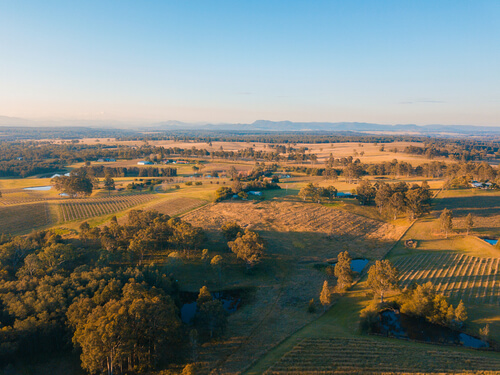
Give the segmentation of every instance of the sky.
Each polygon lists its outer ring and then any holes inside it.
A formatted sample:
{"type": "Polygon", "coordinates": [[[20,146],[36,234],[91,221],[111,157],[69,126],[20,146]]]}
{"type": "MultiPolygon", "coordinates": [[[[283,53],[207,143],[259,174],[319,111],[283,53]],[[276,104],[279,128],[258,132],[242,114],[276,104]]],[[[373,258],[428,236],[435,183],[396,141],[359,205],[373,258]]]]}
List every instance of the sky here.
{"type": "Polygon", "coordinates": [[[189,122],[246,123],[261,119],[274,120],[333,122],[353,121],[392,124],[464,124],[500,126],[500,1],[423,0],[371,1],[274,1],[270,0],[220,1],[215,0],[103,1],[0,0],[0,116],[42,119],[114,120],[146,123],[174,120],[189,122]]]}

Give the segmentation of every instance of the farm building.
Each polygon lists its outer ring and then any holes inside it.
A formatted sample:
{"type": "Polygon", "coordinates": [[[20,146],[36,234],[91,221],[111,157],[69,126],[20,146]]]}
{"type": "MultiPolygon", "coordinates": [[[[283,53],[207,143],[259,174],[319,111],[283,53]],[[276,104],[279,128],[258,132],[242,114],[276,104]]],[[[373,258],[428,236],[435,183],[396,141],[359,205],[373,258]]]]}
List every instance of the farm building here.
{"type": "Polygon", "coordinates": [[[101,158],[96,161],[98,162],[116,162],[116,159],[112,158],[101,158]]]}
{"type": "Polygon", "coordinates": [[[492,183],[488,182],[484,182],[472,181],[470,184],[471,186],[475,188],[490,189],[492,188],[492,183]]]}
{"type": "Polygon", "coordinates": [[[136,164],[141,165],[153,165],[153,163],[149,161],[140,161],[136,164]]]}

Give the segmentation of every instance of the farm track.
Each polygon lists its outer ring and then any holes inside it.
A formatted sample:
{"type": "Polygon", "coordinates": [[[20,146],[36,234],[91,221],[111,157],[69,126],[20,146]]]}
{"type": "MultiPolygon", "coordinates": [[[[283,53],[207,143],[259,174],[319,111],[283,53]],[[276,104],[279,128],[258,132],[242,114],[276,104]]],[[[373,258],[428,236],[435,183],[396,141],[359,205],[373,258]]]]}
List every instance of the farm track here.
{"type": "Polygon", "coordinates": [[[406,257],[396,261],[395,265],[400,271],[400,283],[402,287],[406,287],[413,283],[422,284],[431,281],[438,291],[451,298],[458,300],[462,299],[465,303],[483,303],[500,304],[500,276],[498,272],[500,258],[483,258],[464,255],[442,253],[440,254],[425,254],[406,257]]]}
{"type": "Polygon", "coordinates": [[[488,373],[497,374],[500,367],[500,358],[485,357],[475,353],[454,352],[443,348],[417,348],[413,346],[404,346],[385,340],[379,340],[371,338],[351,338],[317,339],[309,338],[303,340],[287,353],[265,373],[269,375],[300,374],[355,374],[406,373],[447,374],[445,373],[461,374],[488,373]]]}

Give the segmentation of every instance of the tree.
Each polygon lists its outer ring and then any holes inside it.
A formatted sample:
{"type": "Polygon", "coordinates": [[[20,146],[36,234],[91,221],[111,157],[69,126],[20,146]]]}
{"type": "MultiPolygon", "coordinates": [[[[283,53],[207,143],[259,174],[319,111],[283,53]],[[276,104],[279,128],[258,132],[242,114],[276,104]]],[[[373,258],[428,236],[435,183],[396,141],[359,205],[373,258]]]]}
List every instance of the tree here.
{"type": "Polygon", "coordinates": [[[410,213],[410,219],[413,220],[417,217],[430,210],[430,191],[428,185],[426,181],[423,181],[421,187],[415,184],[405,193],[407,211],[410,213]]]}
{"type": "Polygon", "coordinates": [[[441,230],[441,231],[445,233],[446,238],[448,238],[448,232],[452,230],[453,226],[452,215],[452,211],[445,208],[442,212],[439,219],[439,223],[441,230]]]}
{"type": "Polygon", "coordinates": [[[243,234],[244,232],[240,225],[238,223],[234,222],[227,222],[221,226],[221,229],[225,238],[226,238],[226,241],[233,241],[237,238],[238,234],[243,234]]]}
{"type": "Polygon", "coordinates": [[[383,298],[386,292],[390,290],[398,288],[398,271],[392,264],[389,260],[385,260],[379,261],[377,260],[375,264],[371,266],[368,272],[368,286],[372,289],[374,293],[380,295],[381,301],[383,303],[383,298]]]}
{"type": "Polygon", "coordinates": [[[220,187],[220,188],[216,190],[216,194],[215,201],[218,202],[230,198],[233,194],[233,192],[231,188],[229,187],[220,187]]]}
{"type": "Polygon", "coordinates": [[[214,300],[209,290],[206,286],[204,286],[200,289],[199,294],[197,300],[197,305],[199,306],[208,301],[214,300]]]}
{"type": "Polygon", "coordinates": [[[69,176],[62,176],[54,177],[51,182],[57,190],[67,194],[75,197],[79,195],[86,196],[90,195],[92,193],[93,185],[91,178],[88,177],[83,173],[79,174],[72,174],[69,176]]]}
{"type": "Polygon", "coordinates": [[[325,280],[320,294],[320,303],[323,305],[324,309],[331,304],[332,300],[332,294],[327,280],[325,280]]]}
{"type": "Polygon", "coordinates": [[[115,183],[114,179],[113,179],[108,175],[107,174],[104,180],[104,186],[107,191],[108,189],[108,195],[110,195],[111,190],[115,190],[115,183]]]}
{"type": "Polygon", "coordinates": [[[474,225],[474,221],[473,216],[470,212],[466,217],[465,222],[467,231],[467,235],[469,235],[469,231],[471,230],[474,225]]]}
{"type": "Polygon", "coordinates": [[[362,180],[356,189],[357,198],[361,205],[369,205],[371,202],[375,197],[376,193],[375,189],[372,185],[368,180],[362,180]]]}
{"type": "Polygon", "coordinates": [[[238,258],[242,259],[246,264],[248,269],[252,268],[256,265],[261,262],[261,259],[264,253],[265,247],[264,241],[262,239],[259,234],[248,229],[246,229],[243,234],[239,233],[236,239],[228,243],[229,248],[236,254],[238,258]]]}
{"type": "Polygon", "coordinates": [[[467,312],[464,304],[462,300],[461,299],[454,313],[455,314],[455,318],[457,321],[457,322],[461,323],[465,322],[468,318],[467,312]]]}
{"type": "Polygon", "coordinates": [[[405,204],[405,198],[403,193],[401,192],[394,192],[389,199],[389,204],[390,208],[393,213],[393,219],[396,220],[399,213],[400,212],[404,210],[405,204]]]}
{"type": "Polygon", "coordinates": [[[353,280],[353,273],[351,267],[351,257],[347,251],[339,253],[337,262],[335,265],[334,274],[337,279],[337,287],[339,291],[344,290],[352,284],[353,280]]]}
{"type": "Polygon", "coordinates": [[[197,312],[195,316],[195,324],[198,328],[198,331],[211,339],[215,336],[222,334],[227,325],[227,317],[221,301],[214,299],[206,286],[201,288],[197,301],[197,312]]]}
{"type": "Polygon", "coordinates": [[[485,327],[481,328],[480,327],[479,334],[483,341],[488,341],[487,340],[489,336],[490,332],[489,324],[486,324],[485,327]]]}
{"type": "Polygon", "coordinates": [[[310,198],[312,202],[314,202],[318,200],[318,194],[319,196],[318,187],[316,186],[312,183],[308,183],[307,185],[301,188],[298,194],[304,201],[308,198],[310,198]]]}
{"type": "Polygon", "coordinates": [[[212,267],[218,271],[219,281],[219,287],[221,286],[222,278],[222,270],[223,258],[221,255],[217,255],[213,257],[210,263],[212,267]]]}

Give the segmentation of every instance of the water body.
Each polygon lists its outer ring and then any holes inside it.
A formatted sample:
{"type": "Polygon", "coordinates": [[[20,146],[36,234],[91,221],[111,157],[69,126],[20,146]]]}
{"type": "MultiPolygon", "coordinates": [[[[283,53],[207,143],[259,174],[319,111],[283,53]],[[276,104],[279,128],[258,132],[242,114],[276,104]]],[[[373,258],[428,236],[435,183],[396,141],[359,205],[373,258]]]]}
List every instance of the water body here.
{"type": "Polygon", "coordinates": [[[498,243],[498,239],[484,238],[481,239],[488,243],[494,246],[498,243]]]}
{"type": "MultiPolygon", "coordinates": [[[[369,262],[369,260],[368,259],[360,258],[358,259],[353,259],[351,262],[351,269],[352,271],[360,273],[366,266],[369,262]]],[[[333,266],[335,266],[336,262],[330,264],[333,266]]]]}
{"type": "Polygon", "coordinates": [[[380,319],[379,323],[375,328],[375,332],[401,339],[406,339],[415,340],[432,343],[436,343],[462,346],[476,349],[489,347],[489,344],[477,338],[453,329],[436,324],[430,323],[424,319],[414,317],[391,310],[387,310],[380,313],[380,319]]]}
{"type": "Polygon", "coordinates": [[[49,186],[45,186],[29,187],[23,189],[23,190],[38,191],[47,191],[51,189],[52,187],[50,184],[49,186]]]}
{"type": "MultiPolygon", "coordinates": [[[[222,303],[225,311],[230,314],[236,312],[241,307],[244,296],[248,291],[241,289],[235,289],[233,290],[229,290],[211,293],[214,299],[220,300],[222,303]]],[[[196,300],[198,297],[198,293],[186,292],[181,292],[180,294],[182,305],[180,311],[181,315],[181,319],[184,323],[189,324],[191,323],[196,313],[197,305],[196,300]]]]}

